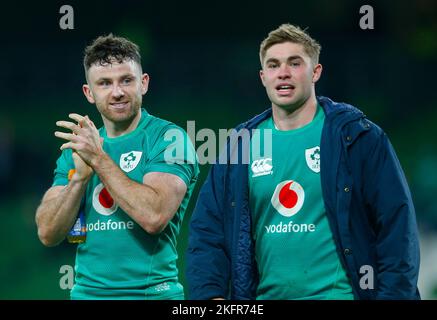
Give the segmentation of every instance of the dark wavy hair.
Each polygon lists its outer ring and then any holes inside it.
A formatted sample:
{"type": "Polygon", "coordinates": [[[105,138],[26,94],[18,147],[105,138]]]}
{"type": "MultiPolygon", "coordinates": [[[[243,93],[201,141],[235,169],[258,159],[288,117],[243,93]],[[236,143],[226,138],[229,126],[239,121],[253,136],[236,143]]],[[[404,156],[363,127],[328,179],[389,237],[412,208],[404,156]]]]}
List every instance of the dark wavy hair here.
{"type": "Polygon", "coordinates": [[[101,65],[110,64],[115,61],[121,63],[127,60],[132,60],[138,63],[141,69],[141,60],[140,51],[138,45],[125,38],[114,36],[111,32],[110,34],[96,38],[90,45],[85,48],[83,63],[86,73],[93,64],[99,64],[101,65]]]}

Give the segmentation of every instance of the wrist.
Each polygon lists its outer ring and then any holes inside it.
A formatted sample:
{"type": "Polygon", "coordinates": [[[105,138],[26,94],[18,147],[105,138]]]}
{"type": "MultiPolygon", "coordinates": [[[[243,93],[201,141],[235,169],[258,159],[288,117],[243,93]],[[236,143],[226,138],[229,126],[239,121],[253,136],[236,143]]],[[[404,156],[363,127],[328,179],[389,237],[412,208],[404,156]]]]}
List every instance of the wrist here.
{"type": "Polygon", "coordinates": [[[75,174],[72,179],[71,178],[70,184],[75,185],[87,185],[91,178],[91,175],[86,176],[82,177],[81,176],[77,176],[77,174],[75,174]]]}
{"type": "Polygon", "coordinates": [[[88,170],[84,170],[84,168],[81,168],[79,171],[75,169],[71,169],[68,173],[68,180],[73,182],[76,183],[88,183],[91,177],[93,172],[91,168],[88,167],[88,170]]]}
{"type": "Polygon", "coordinates": [[[103,150],[95,156],[91,161],[90,165],[96,172],[100,170],[99,169],[105,161],[107,157],[106,153],[103,150]]]}

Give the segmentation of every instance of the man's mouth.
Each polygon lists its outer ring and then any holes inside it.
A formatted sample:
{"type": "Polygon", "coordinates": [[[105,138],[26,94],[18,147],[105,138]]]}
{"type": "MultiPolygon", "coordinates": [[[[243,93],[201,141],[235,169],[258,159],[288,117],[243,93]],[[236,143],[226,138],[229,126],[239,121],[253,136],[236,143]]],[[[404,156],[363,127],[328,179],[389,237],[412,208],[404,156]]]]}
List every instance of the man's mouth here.
{"type": "Polygon", "coordinates": [[[123,102],[116,102],[110,103],[111,107],[113,107],[115,109],[122,109],[126,107],[127,107],[129,102],[127,101],[123,102]]]}
{"type": "Polygon", "coordinates": [[[278,84],[280,85],[276,86],[276,90],[277,90],[279,94],[290,94],[295,88],[295,86],[291,84],[278,84]]]}

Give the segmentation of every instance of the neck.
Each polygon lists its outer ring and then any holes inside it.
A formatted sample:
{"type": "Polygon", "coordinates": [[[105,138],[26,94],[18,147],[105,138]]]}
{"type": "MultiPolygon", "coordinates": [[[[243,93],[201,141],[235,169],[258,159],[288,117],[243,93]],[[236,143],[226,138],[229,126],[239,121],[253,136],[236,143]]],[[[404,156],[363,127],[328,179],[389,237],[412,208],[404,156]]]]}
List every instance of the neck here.
{"type": "Polygon", "coordinates": [[[135,130],[136,129],[141,118],[141,109],[135,116],[134,118],[126,120],[127,121],[117,122],[113,122],[103,117],[103,121],[106,131],[108,138],[113,138],[127,134],[135,130]]]}
{"type": "Polygon", "coordinates": [[[316,112],[317,108],[317,101],[314,94],[304,102],[304,103],[295,109],[286,109],[279,107],[275,105],[272,105],[272,112],[273,120],[277,128],[282,131],[291,130],[297,129],[306,125],[312,121],[316,112]]]}

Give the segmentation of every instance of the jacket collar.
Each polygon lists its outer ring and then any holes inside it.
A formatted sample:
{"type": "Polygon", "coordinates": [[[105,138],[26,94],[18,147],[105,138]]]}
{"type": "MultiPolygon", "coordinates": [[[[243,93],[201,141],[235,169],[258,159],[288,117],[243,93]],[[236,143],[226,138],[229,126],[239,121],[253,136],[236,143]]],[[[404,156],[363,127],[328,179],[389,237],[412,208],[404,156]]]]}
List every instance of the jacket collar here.
{"type": "MultiPolygon", "coordinates": [[[[345,124],[348,122],[365,116],[363,112],[351,105],[344,103],[339,103],[334,101],[327,97],[321,96],[317,96],[317,101],[322,107],[325,113],[326,119],[329,121],[333,121],[335,117],[340,126],[345,124]]],[[[238,129],[245,128],[249,130],[256,128],[261,122],[268,118],[272,116],[272,108],[270,107],[260,114],[257,115],[239,126],[238,125],[238,129]]]]}

